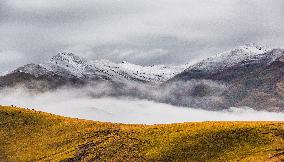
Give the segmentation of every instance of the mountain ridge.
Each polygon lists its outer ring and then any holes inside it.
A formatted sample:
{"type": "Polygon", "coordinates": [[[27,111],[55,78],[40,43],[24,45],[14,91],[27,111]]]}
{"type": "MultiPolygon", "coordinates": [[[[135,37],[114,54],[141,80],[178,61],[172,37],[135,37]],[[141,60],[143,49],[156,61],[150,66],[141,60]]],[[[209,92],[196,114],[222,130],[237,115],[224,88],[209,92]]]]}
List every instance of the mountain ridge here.
{"type": "Polygon", "coordinates": [[[107,60],[93,60],[89,61],[76,55],[72,53],[64,53],[59,53],[51,58],[50,61],[42,64],[28,64],[21,67],[11,72],[13,73],[18,72],[27,73],[33,75],[37,77],[41,75],[54,73],[68,78],[76,77],[76,78],[84,80],[94,80],[94,78],[104,80],[110,80],[119,81],[132,80],[153,83],[158,84],[167,80],[180,72],[185,69],[187,65],[177,66],[156,65],[150,66],[144,66],[132,64],[127,62],[117,63],[112,62],[107,60]]]}
{"type": "MultiPolygon", "coordinates": [[[[217,70],[214,66],[206,66],[210,68],[199,68],[200,64],[196,64],[188,68],[188,69],[172,78],[166,83],[169,85],[179,81],[187,82],[193,80],[209,80],[218,83],[225,84],[227,88],[222,93],[215,96],[216,100],[211,102],[211,109],[225,109],[229,107],[235,107],[248,106],[257,110],[278,111],[284,111],[283,90],[282,92],[284,77],[284,64],[283,60],[284,54],[284,49],[273,49],[262,53],[255,53],[244,59],[236,61],[230,66],[222,66],[222,68],[217,70]]],[[[206,97],[210,96],[211,88],[209,84],[199,84],[199,94],[206,97]]],[[[218,64],[227,65],[221,61],[216,61],[218,64]]],[[[210,60],[208,65],[211,65],[210,60]]],[[[206,63],[205,60],[202,65],[206,63]]],[[[205,106],[204,108],[210,108],[205,106]]]]}
{"type": "Polygon", "coordinates": [[[52,61],[42,64],[29,64],[19,68],[12,72],[4,76],[0,77],[0,87],[14,86],[18,84],[24,85],[29,88],[55,89],[61,86],[69,85],[77,87],[83,86],[91,82],[93,83],[89,88],[96,87],[95,84],[106,83],[105,86],[109,87],[110,91],[94,94],[97,98],[101,95],[106,96],[128,96],[141,99],[153,100],[178,106],[201,108],[208,110],[221,110],[236,107],[248,106],[256,110],[279,111],[284,111],[284,49],[270,49],[254,44],[242,46],[234,49],[203,60],[196,64],[177,66],[168,66],[164,65],[144,66],[136,65],[126,62],[116,63],[106,60],[99,60],[89,61],[79,57],[71,53],[60,53],[50,59],[52,61]]]}
{"type": "Polygon", "coordinates": [[[222,70],[227,67],[232,66],[233,66],[241,61],[248,60],[259,55],[267,52],[272,50],[264,46],[254,43],[250,43],[252,44],[247,44],[243,46],[240,46],[232,50],[226,51],[222,53],[220,53],[216,55],[203,60],[198,63],[193,65],[187,69],[186,70],[186,71],[192,68],[196,69],[197,70],[205,70],[218,71],[222,70]]]}

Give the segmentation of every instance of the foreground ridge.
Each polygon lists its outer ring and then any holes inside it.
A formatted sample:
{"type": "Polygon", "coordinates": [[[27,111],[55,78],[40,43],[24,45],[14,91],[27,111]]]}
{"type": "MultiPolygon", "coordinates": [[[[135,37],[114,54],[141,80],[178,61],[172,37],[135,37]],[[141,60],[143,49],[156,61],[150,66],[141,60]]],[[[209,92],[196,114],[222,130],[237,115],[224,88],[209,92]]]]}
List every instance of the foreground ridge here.
{"type": "Polygon", "coordinates": [[[284,122],[213,122],[191,123],[160,125],[134,125],[116,124],[99,122],[67,118],[37,111],[20,108],[0,106],[0,159],[4,161],[177,161],[279,161],[284,160],[284,122]]]}

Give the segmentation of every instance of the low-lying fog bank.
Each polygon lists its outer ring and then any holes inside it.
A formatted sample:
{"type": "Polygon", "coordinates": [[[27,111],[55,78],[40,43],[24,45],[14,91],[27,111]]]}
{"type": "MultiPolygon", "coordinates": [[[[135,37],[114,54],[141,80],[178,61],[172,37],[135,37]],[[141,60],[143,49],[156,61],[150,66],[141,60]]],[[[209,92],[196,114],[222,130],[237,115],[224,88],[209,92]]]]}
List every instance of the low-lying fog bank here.
{"type": "Polygon", "coordinates": [[[93,98],[81,91],[75,90],[59,90],[55,92],[48,92],[36,95],[32,95],[21,89],[2,91],[0,94],[0,105],[14,105],[22,107],[33,108],[42,111],[70,117],[110,122],[128,123],[139,124],[149,124],[172,123],[182,122],[201,121],[254,121],[258,120],[263,121],[280,121],[284,120],[284,113],[276,113],[260,111],[255,111],[248,108],[232,108],[228,111],[207,111],[199,109],[177,107],[170,105],[151,101],[126,98],[113,97],[93,98]]]}

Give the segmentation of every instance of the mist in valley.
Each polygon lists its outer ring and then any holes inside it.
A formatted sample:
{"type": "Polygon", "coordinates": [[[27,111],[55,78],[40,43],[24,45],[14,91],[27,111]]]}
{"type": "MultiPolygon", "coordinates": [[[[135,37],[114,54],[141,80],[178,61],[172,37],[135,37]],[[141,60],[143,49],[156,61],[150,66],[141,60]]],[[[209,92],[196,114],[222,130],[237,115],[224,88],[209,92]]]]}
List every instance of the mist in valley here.
{"type": "MultiPolygon", "coordinates": [[[[284,119],[284,113],[280,113],[261,111],[256,111],[247,107],[237,108],[233,108],[217,111],[210,111],[202,109],[179,106],[175,106],[171,104],[163,103],[158,101],[174,100],[170,97],[173,90],[184,90],[184,87],[174,86],[163,89],[158,89],[137,85],[128,85],[122,89],[119,90],[105,83],[103,84],[91,85],[81,88],[63,88],[53,91],[38,93],[29,91],[21,87],[5,89],[1,90],[0,95],[0,104],[5,105],[14,105],[19,107],[23,107],[51,113],[68,117],[108,122],[139,124],[161,124],[187,122],[216,121],[280,121],[284,119]],[[153,98],[155,100],[149,100],[146,96],[153,98]]],[[[205,105],[210,100],[217,98],[219,90],[227,88],[225,87],[227,86],[204,81],[203,83],[209,84],[214,87],[219,89],[210,96],[208,97],[192,97],[188,96],[182,99],[188,102],[204,102],[205,105]]],[[[194,87],[195,82],[182,83],[183,86],[194,87]]],[[[187,90],[192,90],[191,87],[187,90]]]]}

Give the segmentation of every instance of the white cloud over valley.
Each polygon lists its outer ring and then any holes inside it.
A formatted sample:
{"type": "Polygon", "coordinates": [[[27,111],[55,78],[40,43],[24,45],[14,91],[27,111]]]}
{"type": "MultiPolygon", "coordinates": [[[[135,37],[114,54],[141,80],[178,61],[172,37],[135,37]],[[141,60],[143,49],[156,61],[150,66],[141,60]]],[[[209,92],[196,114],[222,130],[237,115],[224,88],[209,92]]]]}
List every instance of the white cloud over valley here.
{"type": "Polygon", "coordinates": [[[4,105],[14,105],[51,113],[70,117],[93,120],[100,121],[121,123],[142,124],[159,124],[172,123],[191,122],[214,121],[282,121],[284,118],[284,113],[277,113],[261,111],[257,111],[247,108],[232,108],[228,110],[220,111],[209,111],[198,109],[179,107],[151,101],[127,98],[123,97],[117,98],[111,97],[93,98],[87,95],[82,90],[70,90],[62,89],[54,92],[50,92],[34,95],[31,94],[22,89],[13,89],[15,90],[2,91],[0,94],[0,103],[4,105]]]}

